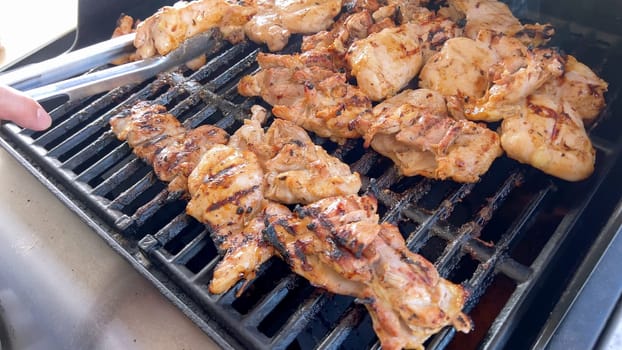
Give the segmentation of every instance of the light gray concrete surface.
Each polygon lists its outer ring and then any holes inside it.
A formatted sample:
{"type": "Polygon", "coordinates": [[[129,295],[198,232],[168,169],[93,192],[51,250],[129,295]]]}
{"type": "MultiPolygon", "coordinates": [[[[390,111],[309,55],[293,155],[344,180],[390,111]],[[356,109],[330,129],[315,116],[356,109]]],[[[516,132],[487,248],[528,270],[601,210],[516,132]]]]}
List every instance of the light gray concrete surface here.
{"type": "Polygon", "coordinates": [[[127,262],[7,153],[0,149],[0,313],[6,324],[9,340],[3,339],[1,349],[36,350],[45,349],[213,349],[218,348],[206,335],[127,262]]]}

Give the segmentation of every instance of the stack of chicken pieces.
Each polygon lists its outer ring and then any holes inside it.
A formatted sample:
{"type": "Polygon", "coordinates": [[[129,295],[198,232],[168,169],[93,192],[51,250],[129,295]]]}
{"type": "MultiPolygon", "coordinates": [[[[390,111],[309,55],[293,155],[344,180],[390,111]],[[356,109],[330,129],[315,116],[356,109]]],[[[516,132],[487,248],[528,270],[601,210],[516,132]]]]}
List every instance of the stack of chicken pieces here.
{"type": "MultiPolygon", "coordinates": [[[[169,53],[188,37],[215,27],[233,44],[248,38],[276,52],[284,48],[292,34],[304,34],[300,54],[258,54],[259,71],[240,80],[238,91],[245,96],[259,96],[270,105],[275,118],[265,131],[266,110],[254,105],[251,118],[232,135],[210,125],[187,130],[162,106],[143,101],[110,121],[114,133],[132,147],[135,154],[153,166],[157,177],[169,183],[169,191],[184,193],[189,200],[186,213],[207,225],[224,258],[216,268],[209,288],[212,293],[224,293],[241,280],[251,281],[260,265],[275,254],[284,259],[295,272],[327,291],[353,296],[368,309],[383,349],[422,348],[425,340],[448,324],[465,333],[471,329],[470,320],[461,311],[468,295],[463,288],[440,277],[431,263],[408,250],[396,225],[379,222],[376,199],[368,195],[359,196],[361,179],[344,164],[313,143],[307,131],[341,144],[349,139],[362,138],[366,146],[393,160],[401,175],[476,183],[502,153],[569,182],[585,179],[594,171],[595,153],[583,124],[593,121],[605,105],[606,83],[573,57],[545,46],[554,33],[550,25],[520,23],[504,3],[492,0],[449,0],[436,10],[428,9],[426,0],[269,1],[197,0],[163,8],[136,27],[137,58],[169,53]]],[[[127,22],[122,31],[134,30],[127,22]]]]}
{"type": "Polygon", "coordinates": [[[548,174],[570,181],[586,179],[594,170],[595,152],[583,124],[593,121],[604,107],[607,84],[582,63],[556,49],[544,46],[554,34],[551,25],[521,24],[505,4],[494,0],[448,0],[446,6],[434,11],[424,7],[426,1],[395,0],[382,4],[372,1],[357,1],[344,12],[330,29],[303,38],[302,53],[291,55],[261,54],[257,59],[262,70],[240,81],[239,92],[246,96],[259,96],[273,106],[275,116],[292,121],[310,131],[338,142],[351,138],[364,137],[365,145],[392,159],[402,174],[407,176],[420,175],[436,179],[450,179],[460,182],[477,182],[504,150],[509,157],[537,168],[548,174]]]}

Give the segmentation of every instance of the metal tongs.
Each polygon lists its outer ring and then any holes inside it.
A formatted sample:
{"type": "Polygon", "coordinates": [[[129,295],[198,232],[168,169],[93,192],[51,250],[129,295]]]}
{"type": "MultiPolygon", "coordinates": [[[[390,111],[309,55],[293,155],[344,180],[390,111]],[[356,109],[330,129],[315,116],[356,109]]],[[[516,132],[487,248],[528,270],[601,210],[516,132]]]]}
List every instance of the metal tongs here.
{"type": "Polygon", "coordinates": [[[0,84],[8,85],[24,92],[40,102],[63,96],[73,100],[91,96],[121,86],[133,83],[139,83],[160,73],[187,62],[220,45],[220,32],[213,29],[206,32],[193,36],[185,41],[177,48],[166,55],[153,57],[100,70],[88,71],[108,63],[131,52],[135,49],[133,45],[135,34],[129,34],[118,37],[38,63],[26,66],[0,75],[0,84]]]}

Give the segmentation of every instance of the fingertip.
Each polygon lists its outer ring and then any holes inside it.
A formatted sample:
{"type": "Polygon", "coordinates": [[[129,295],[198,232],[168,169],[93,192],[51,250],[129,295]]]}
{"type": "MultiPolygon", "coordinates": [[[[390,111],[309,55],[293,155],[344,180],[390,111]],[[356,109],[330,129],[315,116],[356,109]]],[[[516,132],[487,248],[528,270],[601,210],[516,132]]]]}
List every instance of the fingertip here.
{"type": "Polygon", "coordinates": [[[51,116],[41,107],[40,106],[37,110],[36,117],[36,121],[33,126],[33,130],[38,131],[44,130],[50,127],[52,123],[52,121],[51,116]]]}

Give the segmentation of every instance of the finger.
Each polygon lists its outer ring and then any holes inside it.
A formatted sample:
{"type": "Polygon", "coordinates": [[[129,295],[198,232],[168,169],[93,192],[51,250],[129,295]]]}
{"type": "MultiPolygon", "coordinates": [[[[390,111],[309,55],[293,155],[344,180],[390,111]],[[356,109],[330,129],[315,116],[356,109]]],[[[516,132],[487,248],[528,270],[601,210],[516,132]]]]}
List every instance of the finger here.
{"type": "Polygon", "coordinates": [[[0,119],[9,120],[24,128],[38,131],[46,129],[51,125],[52,120],[48,113],[34,100],[30,97],[19,91],[7,86],[0,86],[0,119]]]}

